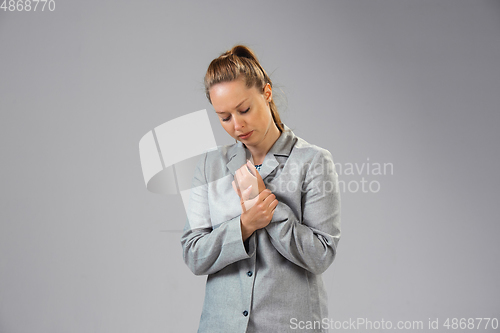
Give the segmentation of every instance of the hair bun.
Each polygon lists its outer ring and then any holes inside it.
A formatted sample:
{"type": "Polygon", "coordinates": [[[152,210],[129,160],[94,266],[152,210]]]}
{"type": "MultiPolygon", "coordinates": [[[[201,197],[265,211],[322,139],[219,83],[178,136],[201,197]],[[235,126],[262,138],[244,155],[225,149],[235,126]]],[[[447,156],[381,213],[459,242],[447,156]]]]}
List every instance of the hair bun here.
{"type": "Polygon", "coordinates": [[[246,58],[253,60],[257,63],[258,63],[258,61],[256,55],[247,47],[243,45],[236,45],[230,50],[230,54],[237,55],[235,56],[246,58]]]}

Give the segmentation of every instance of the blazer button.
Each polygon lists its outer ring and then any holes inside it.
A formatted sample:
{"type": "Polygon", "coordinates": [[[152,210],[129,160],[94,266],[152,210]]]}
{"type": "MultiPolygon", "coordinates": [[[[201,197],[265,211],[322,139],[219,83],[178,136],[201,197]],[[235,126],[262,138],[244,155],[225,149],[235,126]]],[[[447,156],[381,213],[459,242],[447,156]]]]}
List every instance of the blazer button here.
{"type": "Polygon", "coordinates": [[[248,271],[247,274],[250,278],[253,274],[252,271],[248,271]]]}
{"type": "Polygon", "coordinates": [[[248,311],[244,310],[246,311],[243,311],[243,315],[246,316],[248,316],[248,311]]]}

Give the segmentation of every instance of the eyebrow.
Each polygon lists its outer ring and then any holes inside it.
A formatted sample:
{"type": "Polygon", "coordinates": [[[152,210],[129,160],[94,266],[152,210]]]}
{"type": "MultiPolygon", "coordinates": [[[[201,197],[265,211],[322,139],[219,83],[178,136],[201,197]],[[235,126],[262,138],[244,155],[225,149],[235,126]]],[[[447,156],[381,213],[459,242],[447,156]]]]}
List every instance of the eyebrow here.
{"type": "MultiPolygon", "coordinates": [[[[236,109],[242,105],[248,98],[245,99],[236,106],[235,109],[236,109]]],[[[229,113],[226,111],[219,112],[217,111],[215,112],[219,114],[224,113],[229,113]]]]}

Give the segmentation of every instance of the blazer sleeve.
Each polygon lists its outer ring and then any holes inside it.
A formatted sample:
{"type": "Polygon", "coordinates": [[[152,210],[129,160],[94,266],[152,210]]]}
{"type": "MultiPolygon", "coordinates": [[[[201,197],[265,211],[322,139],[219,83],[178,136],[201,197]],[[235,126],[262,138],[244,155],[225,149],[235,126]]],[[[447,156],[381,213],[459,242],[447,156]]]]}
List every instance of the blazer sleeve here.
{"type": "Polygon", "coordinates": [[[255,237],[250,237],[244,245],[242,238],[240,222],[240,215],[226,221],[212,221],[211,217],[208,197],[209,193],[207,179],[205,171],[206,167],[207,155],[205,154],[196,167],[194,174],[187,213],[187,221],[181,239],[181,243],[183,250],[183,259],[187,265],[195,275],[204,275],[216,273],[228,265],[240,260],[249,258],[255,254],[255,237]]]}
{"type": "Polygon", "coordinates": [[[277,196],[279,202],[275,210],[270,224],[265,228],[271,239],[272,243],[278,252],[290,261],[303,268],[315,274],[321,274],[330,266],[336,256],[337,246],[340,236],[340,196],[337,175],[331,154],[326,149],[321,149],[314,157],[304,177],[301,196],[302,216],[296,216],[292,209],[277,196]],[[321,172],[314,168],[318,165],[322,165],[321,172]]]}

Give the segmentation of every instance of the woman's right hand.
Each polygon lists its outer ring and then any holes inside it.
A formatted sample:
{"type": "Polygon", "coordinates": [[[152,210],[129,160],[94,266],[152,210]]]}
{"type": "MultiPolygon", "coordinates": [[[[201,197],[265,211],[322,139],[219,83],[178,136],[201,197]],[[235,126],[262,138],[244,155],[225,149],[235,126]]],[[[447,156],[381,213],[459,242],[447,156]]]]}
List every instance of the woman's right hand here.
{"type": "Polygon", "coordinates": [[[241,227],[243,242],[252,235],[254,231],[266,227],[270,222],[273,216],[274,210],[278,204],[276,197],[269,189],[265,189],[255,198],[256,200],[255,204],[248,210],[245,208],[245,204],[243,200],[240,200],[243,212],[240,218],[241,227]]]}
{"type": "Polygon", "coordinates": [[[248,210],[256,203],[258,194],[262,192],[266,187],[264,182],[260,174],[256,169],[254,165],[247,159],[247,162],[235,172],[234,179],[232,183],[233,188],[236,193],[244,202],[244,206],[242,211],[248,210]]]}

